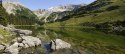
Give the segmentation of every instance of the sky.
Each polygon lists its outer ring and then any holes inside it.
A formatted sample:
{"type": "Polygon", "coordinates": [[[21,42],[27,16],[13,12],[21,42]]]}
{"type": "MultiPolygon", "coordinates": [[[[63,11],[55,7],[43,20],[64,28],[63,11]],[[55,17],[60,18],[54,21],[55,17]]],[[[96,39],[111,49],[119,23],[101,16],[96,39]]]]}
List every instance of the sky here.
{"type": "Polygon", "coordinates": [[[89,4],[94,1],[96,0],[19,0],[20,3],[32,10],[43,9],[47,9],[51,7],[62,5],[75,4],[85,4],[83,3],[88,4],[89,4]]]}

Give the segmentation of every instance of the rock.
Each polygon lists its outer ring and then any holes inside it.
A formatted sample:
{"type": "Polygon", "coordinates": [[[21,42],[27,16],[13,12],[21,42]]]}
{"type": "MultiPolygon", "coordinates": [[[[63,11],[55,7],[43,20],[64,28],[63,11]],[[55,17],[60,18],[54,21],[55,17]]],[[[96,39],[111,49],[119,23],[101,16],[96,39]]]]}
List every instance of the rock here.
{"type": "Polygon", "coordinates": [[[7,31],[11,31],[15,30],[14,26],[10,25],[7,26],[9,27],[6,27],[2,25],[0,25],[0,29],[1,28],[7,31]]]}
{"type": "Polygon", "coordinates": [[[15,29],[14,25],[7,25],[8,28],[15,29]]]}
{"type": "Polygon", "coordinates": [[[22,43],[23,39],[24,38],[19,37],[18,39],[17,37],[17,42],[20,43],[22,43]]]}
{"type": "MultiPolygon", "coordinates": [[[[41,40],[38,38],[30,36],[22,36],[23,39],[25,39],[21,42],[24,44],[28,44],[26,46],[29,45],[27,46],[31,47],[36,45],[37,46],[41,44],[41,40]]],[[[26,48],[27,47],[25,47],[25,48],[26,48]]]]}
{"type": "Polygon", "coordinates": [[[6,46],[0,45],[0,50],[4,49],[5,47],[6,46]]]}
{"type": "Polygon", "coordinates": [[[23,43],[19,43],[18,47],[19,46],[20,47],[24,47],[25,45],[23,43]]]}
{"type": "Polygon", "coordinates": [[[4,29],[4,26],[0,24],[0,28],[4,29]]]}
{"type": "Polygon", "coordinates": [[[26,36],[23,34],[18,34],[21,36],[26,36]]]}
{"type": "Polygon", "coordinates": [[[19,37],[13,40],[15,43],[9,46],[6,46],[8,47],[4,50],[7,52],[11,52],[13,54],[18,54],[19,52],[19,50],[17,49],[22,48],[26,48],[40,45],[41,44],[41,40],[38,38],[30,36],[21,36],[23,37],[19,37]]]}
{"type": "Polygon", "coordinates": [[[20,35],[21,36],[27,35],[31,35],[32,33],[32,31],[28,30],[16,29],[15,29],[13,25],[9,25],[6,27],[5,27],[2,25],[0,25],[0,28],[5,29],[3,30],[14,32],[20,35]]]}
{"type": "Polygon", "coordinates": [[[18,54],[19,52],[18,48],[19,49],[18,47],[19,43],[15,42],[13,45],[9,46],[5,49],[5,52],[11,52],[13,54],[18,54]]]}
{"type": "Polygon", "coordinates": [[[4,38],[3,35],[0,34],[0,39],[3,39],[4,38]]]}
{"type": "Polygon", "coordinates": [[[25,35],[31,35],[32,33],[32,31],[28,30],[26,30],[17,29],[13,30],[13,31],[22,36],[25,35]]]}
{"type": "Polygon", "coordinates": [[[52,44],[51,48],[55,50],[58,49],[70,48],[72,46],[70,44],[60,39],[56,39],[51,41],[52,43],[52,44]]]}

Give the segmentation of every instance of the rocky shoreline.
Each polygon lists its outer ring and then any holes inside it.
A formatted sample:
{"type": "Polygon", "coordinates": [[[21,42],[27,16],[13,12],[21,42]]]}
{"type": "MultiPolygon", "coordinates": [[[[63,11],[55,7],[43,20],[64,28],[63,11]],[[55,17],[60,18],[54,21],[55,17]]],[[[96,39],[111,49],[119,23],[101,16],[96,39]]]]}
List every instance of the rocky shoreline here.
{"type": "Polygon", "coordinates": [[[6,53],[10,52],[12,54],[18,54],[19,53],[19,49],[24,48],[26,48],[38,46],[41,44],[41,40],[39,38],[31,36],[28,36],[32,34],[32,31],[28,30],[17,29],[12,26],[8,25],[10,26],[5,27],[1,25],[0,24],[0,28],[4,29],[5,30],[10,32],[14,32],[14,34],[12,35],[17,36],[16,38],[11,41],[13,43],[9,44],[0,44],[0,50],[1,50],[5,51],[2,53],[6,53]]]}
{"type": "MultiPolygon", "coordinates": [[[[20,50],[23,49],[27,49],[27,48],[40,46],[42,44],[42,40],[41,39],[37,37],[31,36],[32,35],[32,31],[31,30],[27,30],[17,29],[13,27],[15,26],[9,25],[6,27],[5,27],[1,25],[0,24],[0,28],[1,28],[6,31],[11,32],[13,33],[10,34],[10,38],[14,36],[16,38],[11,39],[9,43],[7,44],[3,43],[5,44],[1,44],[0,42],[0,53],[5,53],[6,54],[6,53],[15,54],[19,54],[20,50]],[[2,49],[2,52],[1,51],[2,49]]],[[[45,47],[47,51],[53,51],[54,50],[55,51],[59,49],[70,48],[71,48],[71,44],[68,43],[60,39],[53,39],[55,40],[51,40],[47,43],[49,44],[43,44],[45,47]]],[[[0,35],[1,39],[2,37],[2,35],[0,35]]]]}

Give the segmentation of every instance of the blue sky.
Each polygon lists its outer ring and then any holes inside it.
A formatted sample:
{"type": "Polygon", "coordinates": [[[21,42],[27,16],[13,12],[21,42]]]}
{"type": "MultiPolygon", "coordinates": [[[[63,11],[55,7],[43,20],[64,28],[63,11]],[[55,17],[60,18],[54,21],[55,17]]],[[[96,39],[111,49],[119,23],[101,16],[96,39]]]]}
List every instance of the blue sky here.
{"type": "Polygon", "coordinates": [[[88,4],[96,0],[19,0],[20,2],[21,3],[25,6],[32,10],[41,9],[47,9],[51,7],[61,5],[74,4],[79,4],[83,3],[88,4]]]}

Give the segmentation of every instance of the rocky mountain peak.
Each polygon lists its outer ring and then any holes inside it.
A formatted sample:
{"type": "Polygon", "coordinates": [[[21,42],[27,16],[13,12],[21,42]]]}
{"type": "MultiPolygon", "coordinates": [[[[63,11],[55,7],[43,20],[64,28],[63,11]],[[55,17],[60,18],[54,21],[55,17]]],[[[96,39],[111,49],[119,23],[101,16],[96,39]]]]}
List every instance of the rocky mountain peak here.
{"type": "Polygon", "coordinates": [[[7,13],[10,14],[15,14],[16,10],[21,10],[23,6],[24,7],[25,6],[18,2],[2,2],[3,7],[5,8],[7,13]]]}
{"type": "Polygon", "coordinates": [[[52,7],[48,9],[49,11],[58,12],[70,11],[75,10],[81,7],[81,5],[74,5],[71,4],[67,5],[61,5],[54,7],[52,7]]]}
{"type": "MultiPolygon", "coordinates": [[[[61,5],[53,7],[50,7],[50,8],[46,10],[44,9],[40,9],[33,11],[38,17],[39,19],[44,18],[46,18],[42,20],[46,22],[46,19],[51,15],[54,13],[60,13],[66,11],[73,11],[78,9],[83,6],[86,6],[82,4],[76,5],[71,4],[67,5],[61,5]]],[[[65,14],[60,15],[62,14],[59,15],[61,16],[55,15],[58,17],[63,17],[65,14]]],[[[56,17],[56,19],[57,19],[57,18],[56,17]]]]}

